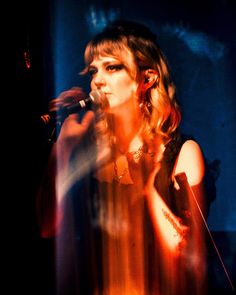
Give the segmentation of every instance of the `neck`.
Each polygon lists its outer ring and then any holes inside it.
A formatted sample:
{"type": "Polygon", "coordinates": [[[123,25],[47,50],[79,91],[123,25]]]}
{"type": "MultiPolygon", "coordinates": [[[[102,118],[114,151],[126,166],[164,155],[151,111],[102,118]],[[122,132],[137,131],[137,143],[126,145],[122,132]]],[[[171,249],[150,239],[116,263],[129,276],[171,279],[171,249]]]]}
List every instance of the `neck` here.
{"type": "Polygon", "coordinates": [[[138,112],[132,112],[128,109],[124,111],[123,111],[121,115],[115,115],[113,120],[114,124],[114,133],[116,137],[117,142],[116,144],[118,149],[123,153],[127,152],[129,148],[130,143],[132,140],[138,133],[141,126],[141,117],[138,112]]]}

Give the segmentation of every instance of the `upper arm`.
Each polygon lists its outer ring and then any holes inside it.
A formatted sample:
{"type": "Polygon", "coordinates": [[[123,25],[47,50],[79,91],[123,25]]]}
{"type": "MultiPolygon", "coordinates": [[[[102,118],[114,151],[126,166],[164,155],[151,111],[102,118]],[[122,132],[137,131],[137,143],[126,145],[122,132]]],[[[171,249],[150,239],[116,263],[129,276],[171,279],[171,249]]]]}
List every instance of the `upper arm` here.
{"type": "Polygon", "coordinates": [[[178,156],[176,162],[174,170],[174,175],[176,175],[180,173],[185,173],[189,184],[191,186],[195,186],[201,183],[203,179],[205,172],[205,166],[203,154],[199,145],[196,141],[192,140],[187,140],[182,146],[178,156]]]}

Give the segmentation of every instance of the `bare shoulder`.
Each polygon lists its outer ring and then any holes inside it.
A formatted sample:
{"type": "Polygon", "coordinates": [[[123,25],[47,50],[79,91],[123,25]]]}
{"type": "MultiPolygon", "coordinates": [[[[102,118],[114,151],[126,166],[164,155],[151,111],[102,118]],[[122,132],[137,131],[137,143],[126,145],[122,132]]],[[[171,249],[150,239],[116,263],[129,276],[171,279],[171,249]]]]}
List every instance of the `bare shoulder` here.
{"type": "Polygon", "coordinates": [[[188,179],[190,185],[195,185],[199,184],[202,180],[204,176],[205,172],[205,166],[203,154],[200,146],[196,141],[192,140],[187,140],[182,146],[176,161],[174,171],[174,175],[181,173],[185,173],[188,179]]]}
{"type": "Polygon", "coordinates": [[[201,148],[199,144],[194,140],[188,140],[186,141],[185,141],[181,148],[179,155],[181,155],[183,157],[188,157],[193,156],[194,158],[198,157],[202,158],[203,156],[201,148]]]}

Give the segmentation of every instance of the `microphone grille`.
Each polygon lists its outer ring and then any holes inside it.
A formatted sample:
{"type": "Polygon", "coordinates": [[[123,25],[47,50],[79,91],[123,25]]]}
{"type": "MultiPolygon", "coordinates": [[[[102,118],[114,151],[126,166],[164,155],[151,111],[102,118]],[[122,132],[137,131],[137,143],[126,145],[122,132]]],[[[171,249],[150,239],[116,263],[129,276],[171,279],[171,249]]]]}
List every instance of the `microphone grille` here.
{"type": "Polygon", "coordinates": [[[98,106],[103,109],[109,107],[109,103],[105,94],[100,90],[92,90],[89,95],[94,104],[98,106]]]}

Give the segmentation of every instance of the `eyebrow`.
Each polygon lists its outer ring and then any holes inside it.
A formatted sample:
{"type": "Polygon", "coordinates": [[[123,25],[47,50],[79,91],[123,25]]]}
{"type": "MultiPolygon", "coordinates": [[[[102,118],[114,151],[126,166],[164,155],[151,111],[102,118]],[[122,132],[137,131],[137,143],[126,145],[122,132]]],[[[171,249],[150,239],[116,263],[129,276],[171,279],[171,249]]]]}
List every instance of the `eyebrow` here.
{"type": "MultiPolygon", "coordinates": [[[[105,61],[101,63],[103,65],[101,66],[106,66],[110,64],[117,63],[124,64],[122,62],[117,59],[115,59],[111,60],[105,61]]],[[[96,68],[96,65],[93,64],[93,62],[87,67],[91,68],[90,67],[96,68]]]]}

